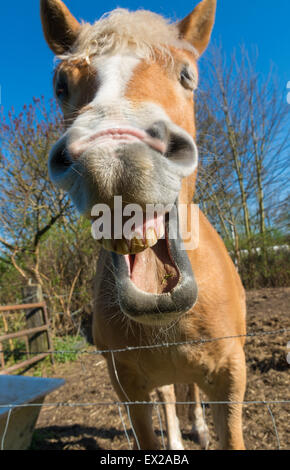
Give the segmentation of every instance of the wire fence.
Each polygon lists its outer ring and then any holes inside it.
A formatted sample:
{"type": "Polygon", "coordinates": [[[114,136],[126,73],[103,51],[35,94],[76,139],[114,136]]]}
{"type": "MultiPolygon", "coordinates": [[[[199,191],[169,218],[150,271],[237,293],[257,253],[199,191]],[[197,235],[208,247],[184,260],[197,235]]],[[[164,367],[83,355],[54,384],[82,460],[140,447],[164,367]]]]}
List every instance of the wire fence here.
{"type": "MultiPolygon", "coordinates": [[[[196,339],[172,342],[164,342],[153,344],[149,344],[134,346],[128,346],[121,348],[109,349],[97,350],[79,349],[64,350],[42,351],[38,351],[37,354],[46,352],[46,353],[54,355],[61,354],[84,354],[101,355],[115,353],[129,352],[141,350],[156,349],[180,346],[185,345],[194,345],[205,344],[225,340],[241,338],[249,338],[267,336],[290,333],[290,328],[280,328],[280,329],[265,331],[254,331],[243,334],[237,335],[232,335],[224,336],[213,338],[200,338],[196,339]]],[[[20,350],[19,353],[28,354],[33,355],[37,353],[33,352],[29,352],[20,350]]],[[[3,352],[1,349],[0,353],[3,352]]]]}
{"type": "MultiPolygon", "coordinates": [[[[98,350],[79,349],[63,350],[54,350],[47,353],[54,355],[72,354],[82,355],[86,354],[93,355],[110,355],[114,371],[115,377],[126,400],[122,401],[115,400],[109,401],[85,402],[56,402],[16,404],[11,403],[1,404],[0,409],[8,409],[6,423],[2,437],[0,435],[1,450],[5,450],[5,440],[8,430],[11,417],[12,411],[17,409],[31,407],[101,407],[113,405],[117,407],[126,438],[130,449],[132,446],[122,412],[122,407],[125,407],[131,428],[138,448],[140,449],[140,445],[131,419],[130,410],[130,406],[135,405],[148,405],[153,406],[157,413],[163,449],[166,449],[164,434],[162,426],[162,421],[159,409],[159,405],[190,405],[201,406],[204,420],[205,420],[205,407],[208,405],[265,405],[271,418],[277,443],[277,450],[281,449],[280,439],[273,411],[270,406],[277,405],[290,405],[290,399],[266,400],[230,401],[168,401],[153,400],[151,401],[131,401],[120,381],[114,354],[144,350],[152,350],[187,345],[198,346],[219,341],[241,338],[245,338],[264,337],[290,333],[290,328],[280,328],[280,329],[265,331],[251,331],[245,334],[224,336],[213,338],[199,338],[190,340],[169,342],[163,342],[156,344],[144,344],[137,346],[128,346],[121,348],[98,350]]],[[[29,352],[29,354],[40,354],[39,350],[37,353],[33,352],[29,352]]],[[[22,352],[27,355],[27,350],[22,352]]],[[[0,353],[4,353],[1,349],[0,353]]]]}

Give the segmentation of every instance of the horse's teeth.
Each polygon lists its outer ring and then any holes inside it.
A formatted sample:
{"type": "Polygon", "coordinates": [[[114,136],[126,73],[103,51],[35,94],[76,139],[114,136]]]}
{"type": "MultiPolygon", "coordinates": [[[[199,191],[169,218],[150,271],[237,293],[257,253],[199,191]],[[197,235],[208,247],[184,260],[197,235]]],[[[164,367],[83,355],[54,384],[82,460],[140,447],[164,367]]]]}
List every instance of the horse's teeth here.
{"type": "Polygon", "coordinates": [[[131,239],[127,241],[124,238],[119,240],[107,239],[102,238],[99,242],[105,249],[109,251],[113,251],[119,254],[127,255],[128,254],[136,254],[141,252],[145,250],[146,248],[154,246],[158,240],[155,228],[151,227],[146,230],[146,240],[143,240],[139,233],[134,233],[131,239]]]}
{"type": "Polygon", "coordinates": [[[130,253],[131,253],[135,254],[143,251],[146,247],[146,245],[144,245],[144,243],[139,234],[135,233],[137,234],[133,234],[133,236],[131,240],[130,253]]]}
{"type": "Polygon", "coordinates": [[[158,228],[159,228],[159,232],[158,237],[160,239],[164,237],[165,231],[165,227],[163,222],[163,220],[161,224],[160,224],[158,228]]]}
{"type": "Polygon", "coordinates": [[[120,239],[122,240],[116,240],[115,243],[115,250],[117,253],[125,255],[125,254],[129,254],[129,249],[128,245],[124,239],[120,239]]]}
{"type": "Polygon", "coordinates": [[[146,234],[146,244],[149,248],[150,247],[154,246],[157,242],[158,240],[155,229],[152,227],[151,227],[147,229],[146,234]]]}

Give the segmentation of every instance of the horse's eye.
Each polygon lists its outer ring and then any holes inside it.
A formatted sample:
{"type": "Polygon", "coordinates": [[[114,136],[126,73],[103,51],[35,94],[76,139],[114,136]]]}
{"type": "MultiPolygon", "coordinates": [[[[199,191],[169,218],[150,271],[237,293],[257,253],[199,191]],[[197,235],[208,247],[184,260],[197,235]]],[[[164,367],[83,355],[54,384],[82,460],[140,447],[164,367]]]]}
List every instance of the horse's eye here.
{"type": "Polygon", "coordinates": [[[180,82],[184,88],[191,90],[197,89],[196,88],[196,78],[194,73],[188,66],[184,66],[181,71],[180,74],[180,82]]]}
{"type": "Polygon", "coordinates": [[[56,84],[55,91],[56,96],[61,102],[68,98],[68,94],[69,94],[67,81],[63,77],[59,79],[56,84]]]}

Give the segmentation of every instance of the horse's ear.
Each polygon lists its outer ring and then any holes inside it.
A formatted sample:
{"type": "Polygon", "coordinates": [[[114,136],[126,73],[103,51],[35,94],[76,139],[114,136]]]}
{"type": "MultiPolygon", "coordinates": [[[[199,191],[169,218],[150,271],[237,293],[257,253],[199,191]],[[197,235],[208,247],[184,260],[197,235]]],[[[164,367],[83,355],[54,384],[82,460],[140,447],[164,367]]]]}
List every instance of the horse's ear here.
{"type": "Polygon", "coordinates": [[[179,29],[181,37],[186,40],[194,46],[200,55],[204,52],[209,43],[213,26],[215,21],[215,17],[217,0],[202,0],[190,14],[181,21],[177,25],[179,29]]]}
{"type": "Polygon", "coordinates": [[[40,7],[42,24],[45,38],[49,46],[54,53],[58,55],[62,54],[68,51],[76,39],[80,28],[80,24],[64,4],[61,0],[40,0],[40,7]]]}

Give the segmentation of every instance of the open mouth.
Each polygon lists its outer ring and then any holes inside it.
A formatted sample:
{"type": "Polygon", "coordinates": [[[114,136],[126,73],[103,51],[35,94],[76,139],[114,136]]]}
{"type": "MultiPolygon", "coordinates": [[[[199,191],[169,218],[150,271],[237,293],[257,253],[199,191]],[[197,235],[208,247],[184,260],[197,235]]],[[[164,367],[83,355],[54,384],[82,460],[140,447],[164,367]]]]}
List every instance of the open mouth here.
{"type": "MultiPolygon", "coordinates": [[[[163,224],[159,224],[159,234],[164,235],[161,237],[155,238],[155,243],[153,243],[153,238],[149,241],[153,244],[135,254],[130,254],[124,255],[128,270],[128,275],[133,284],[142,291],[153,294],[160,294],[170,292],[178,283],[180,276],[179,271],[171,255],[170,251],[168,227],[169,222],[168,220],[169,216],[167,213],[164,217],[166,221],[163,228],[163,224]]],[[[153,234],[156,234],[155,229],[153,234]]]]}
{"type": "Polygon", "coordinates": [[[164,237],[159,239],[155,245],[147,248],[139,253],[122,255],[111,251],[111,253],[120,306],[123,312],[132,319],[143,324],[158,325],[165,325],[176,319],[182,314],[191,309],[197,300],[197,287],[192,269],[178,229],[178,212],[175,204],[173,208],[165,218],[165,232],[164,237]]]}

